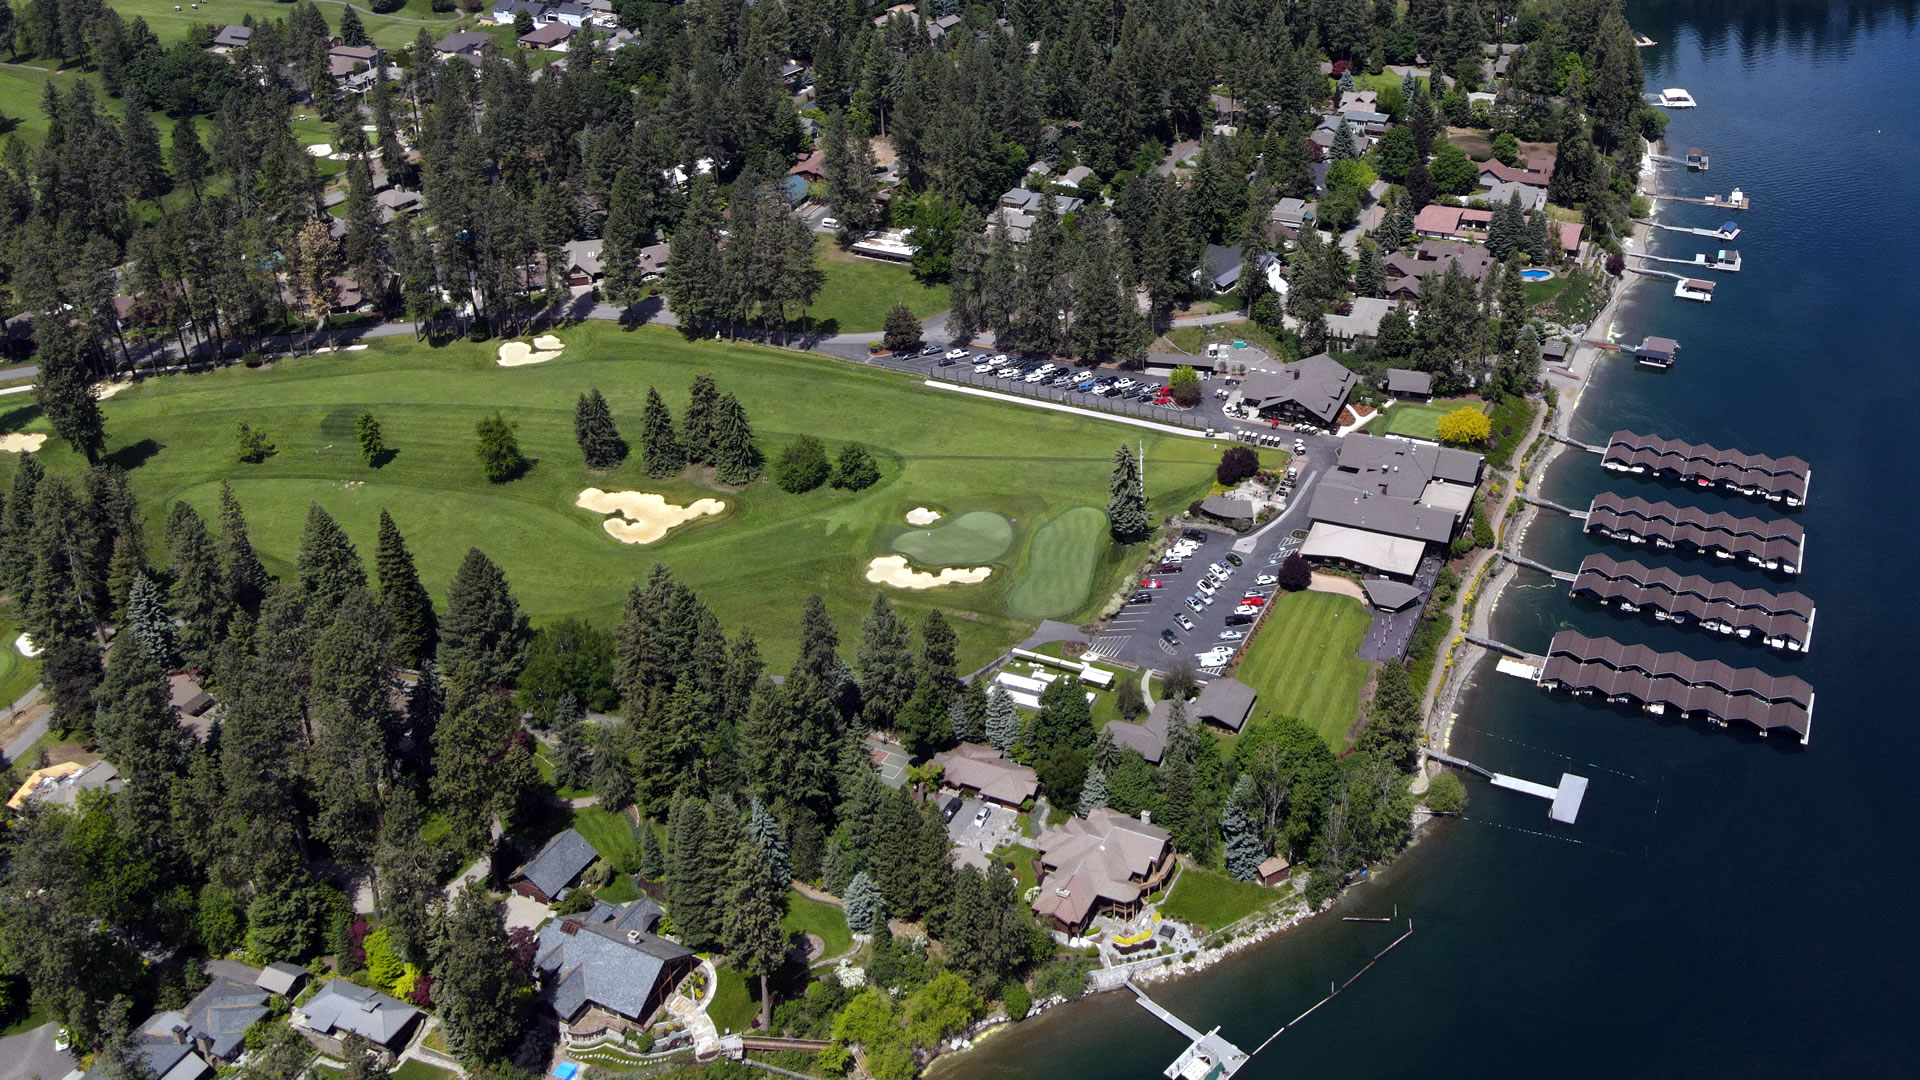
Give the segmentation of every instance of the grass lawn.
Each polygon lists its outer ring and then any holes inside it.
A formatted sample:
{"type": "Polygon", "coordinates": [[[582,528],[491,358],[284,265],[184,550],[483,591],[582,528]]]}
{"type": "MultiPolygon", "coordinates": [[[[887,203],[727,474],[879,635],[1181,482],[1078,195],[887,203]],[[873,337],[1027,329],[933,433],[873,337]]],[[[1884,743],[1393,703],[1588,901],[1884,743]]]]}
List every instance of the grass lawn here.
{"type": "Polygon", "coordinates": [[[536,752],[536,761],[542,780],[554,788],[555,794],[564,799],[578,798],[593,794],[591,789],[562,787],[554,786],[555,767],[548,751],[543,748],[536,752]]]}
{"type": "Polygon", "coordinates": [[[456,1073],[430,1065],[416,1058],[409,1058],[391,1071],[389,1075],[394,1080],[455,1080],[456,1073]]]}
{"type": "Polygon", "coordinates": [[[750,989],[743,975],[729,967],[717,965],[718,984],[707,1012],[722,1034],[749,1031],[758,1016],[759,1005],[757,985],[750,989]]]}
{"type": "Polygon", "coordinates": [[[1310,591],[1279,594],[1261,625],[1235,677],[1258,690],[1257,710],[1262,714],[1292,715],[1317,731],[1336,753],[1346,749],[1346,730],[1358,716],[1359,695],[1367,680],[1370,663],[1355,656],[1371,620],[1363,606],[1351,597],[1310,591]]]}
{"type": "Polygon", "coordinates": [[[569,824],[583,836],[601,855],[615,865],[630,864],[638,855],[638,841],[630,819],[622,813],[607,810],[597,807],[571,809],[569,824]]]}
{"type": "Polygon", "coordinates": [[[1019,893],[1024,896],[1025,892],[1037,884],[1037,878],[1032,864],[1035,854],[1034,849],[1015,844],[1009,844],[996,849],[992,854],[993,859],[1011,865],[1019,893]]]}
{"type": "Polygon", "coordinates": [[[782,921],[782,929],[789,935],[796,933],[809,933],[821,938],[824,948],[823,958],[836,957],[852,947],[852,936],[846,925],[845,912],[839,907],[807,897],[796,891],[790,891],[787,896],[787,909],[782,921]]]}
{"type": "MultiPolygon", "coordinates": [[[[177,12],[173,0],[114,0],[112,7],[126,19],[141,15],[164,45],[184,37],[194,24],[239,24],[245,15],[252,15],[255,22],[287,18],[288,6],[275,0],[219,0],[219,4],[203,3],[197,11],[183,3],[177,12]]],[[[407,0],[401,8],[387,15],[373,14],[365,3],[354,3],[362,22],[375,42],[390,49],[409,44],[423,25],[436,39],[455,29],[466,16],[459,12],[433,13],[430,0],[407,0]]],[[[316,0],[330,27],[336,33],[345,4],[340,0],[316,0]]]]}
{"type": "Polygon", "coordinates": [[[6,1037],[32,1030],[46,1023],[51,1018],[39,1006],[30,1006],[26,1012],[0,1029],[0,1037],[6,1037]]]}
{"type": "Polygon", "coordinates": [[[1377,422],[1373,429],[1376,434],[1396,434],[1437,441],[1437,424],[1441,417],[1461,407],[1483,408],[1483,403],[1476,399],[1455,399],[1451,400],[1438,400],[1428,404],[1400,402],[1385,410],[1382,422],[1377,422]]]}
{"type": "Polygon", "coordinates": [[[896,303],[904,302],[921,319],[946,311],[950,304],[948,285],[926,286],[917,281],[905,265],[859,257],[840,250],[831,237],[821,236],[815,244],[825,279],[821,292],[808,313],[817,331],[825,333],[872,332],[882,330],[886,314],[896,303]]]}
{"type": "MultiPolygon", "coordinates": [[[[561,331],[566,355],[543,364],[505,370],[495,363],[497,343],[429,347],[404,336],[374,341],[367,352],[286,359],[260,371],[240,368],[145,381],[106,402],[110,460],[126,468],[153,537],[163,536],[166,510],[182,499],[213,521],[222,479],[231,479],[268,570],[289,577],[309,505],[327,507],[370,562],[382,507],[394,514],[430,591],[442,599],[460,559],[476,544],[503,567],[524,610],[537,622],[575,615],[612,628],[629,585],[661,562],[700,594],[730,632],[750,623],[774,672],[792,663],[804,599],[820,593],[850,648],[878,587],[864,578],[869,560],[888,552],[908,510],[921,505],[1001,514],[1013,525],[1014,541],[984,583],[888,593],[915,624],[936,605],[946,611],[958,634],[963,666],[982,664],[1046,616],[1074,617],[1106,596],[1145,547],[1112,547],[1103,513],[1114,447],[1141,441],[1142,429],[938,391],[906,376],[800,352],[684,340],[674,330],[588,323],[561,331]],[[786,494],[766,480],[742,490],[718,488],[697,470],[664,481],[646,478],[638,452],[609,475],[586,470],[571,429],[575,399],[591,386],[607,395],[628,438],[636,440],[647,388],[657,386],[677,414],[694,375],[704,372],[740,398],[769,459],[802,432],[817,435],[836,453],[842,440],[856,437],[875,452],[883,478],[867,490],[786,494]],[[662,493],[676,503],[717,496],[727,507],[645,546],[623,545],[603,531],[602,517],[573,505],[588,486],[662,493]],[[489,484],[474,459],[474,424],[498,408],[517,426],[520,448],[535,464],[516,482],[489,484]],[[368,410],[380,420],[396,456],[376,471],[365,466],[353,437],[354,420],[368,410]],[[233,431],[241,418],[264,429],[278,450],[261,465],[236,462],[233,431]]],[[[1207,440],[1145,433],[1151,515],[1167,516],[1205,493],[1221,451],[1207,440]]],[[[73,476],[84,462],[56,440],[39,453],[48,470],[73,476]]],[[[0,455],[0,485],[11,481],[13,455],[0,455]]],[[[44,417],[19,426],[50,432],[44,417]]]]}
{"type": "Polygon", "coordinates": [[[617,873],[608,884],[595,893],[595,897],[610,904],[622,904],[638,899],[642,893],[633,879],[629,874],[617,873]]]}
{"type": "Polygon", "coordinates": [[[1277,897],[1277,890],[1238,880],[1190,865],[1183,868],[1172,891],[1160,908],[1162,917],[1209,929],[1224,927],[1272,903],[1277,897]]]}
{"type": "Polygon", "coordinates": [[[1490,465],[1503,468],[1510,464],[1521,440],[1526,437],[1531,427],[1536,407],[1533,402],[1522,396],[1513,396],[1496,403],[1490,415],[1493,443],[1486,457],[1490,465]]]}
{"type": "Polygon", "coordinates": [[[25,658],[13,644],[20,632],[17,622],[8,613],[0,613],[0,707],[9,706],[39,681],[40,661],[25,658]]]}
{"type": "Polygon", "coordinates": [[[1539,308],[1553,300],[1570,285],[1571,279],[1564,274],[1556,273],[1555,277],[1542,281],[1530,281],[1525,283],[1523,287],[1526,302],[1530,308],[1539,308]]]}

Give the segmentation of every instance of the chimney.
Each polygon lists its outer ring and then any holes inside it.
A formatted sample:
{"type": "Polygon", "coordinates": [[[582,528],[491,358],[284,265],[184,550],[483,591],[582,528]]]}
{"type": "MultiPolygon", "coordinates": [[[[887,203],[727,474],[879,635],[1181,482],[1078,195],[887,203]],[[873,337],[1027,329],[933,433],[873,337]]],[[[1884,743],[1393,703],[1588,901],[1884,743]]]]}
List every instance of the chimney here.
{"type": "Polygon", "coordinates": [[[582,924],[576,920],[568,918],[562,921],[560,928],[563,933],[569,936],[576,936],[582,924]]]}
{"type": "Polygon", "coordinates": [[[1143,809],[1140,813],[1139,818],[1143,824],[1151,824],[1151,811],[1143,809]]]}
{"type": "Polygon", "coordinates": [[[184,1024],[176,1024],[171,1027],[170,1033],[173,1039],[176,1044],[185,1044],[187,1041],[188,1029],[184,1024]]]}
{"type": "Polygon", "coordinates": [[[642,932],[637,929],[631,929],[627,931],[627,940],[629,944],[637,944],[642,932]]]}

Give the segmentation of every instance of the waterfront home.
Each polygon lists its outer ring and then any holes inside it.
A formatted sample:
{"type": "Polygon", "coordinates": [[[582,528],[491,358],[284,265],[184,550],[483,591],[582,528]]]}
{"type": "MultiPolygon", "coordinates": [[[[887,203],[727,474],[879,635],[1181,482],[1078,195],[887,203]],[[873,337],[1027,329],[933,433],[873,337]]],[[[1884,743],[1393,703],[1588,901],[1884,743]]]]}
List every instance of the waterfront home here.
{"type": "Polygon", "coordinates": [[[1493,207],[1505,206],[1518,194],[1522,209],[1528,211],[1540,211],[1545,208],[1547,200],[1547,188],[1527,183],[1496,180],[1482,183],[1488,190],[1475,193],[1471,198],[1493,207]]]}
{"type": "Polygon", "coordinates": [[[1141,898],[1164,881],[1174,865],[1168,830],[1103,807],[1085,817],[1072,817],[1060,826],[1045,830],[1038,839],[1044,873],[1031,907],[1041,923],[1069,936],[1081,936],[1095,915],[1105,913],[1128,919],[1139,911],[1141,898]]]}
{"type": "Polygon", "coordinates": [[[1649,336],[1643,339],[1642,344],[1632,350],[1640,363],[1648,366],[1663,368],[1671,366],[1675,360],[1679,344],[1672,338],[1656,336],[1649,336]]]}
{"type": "Polygon", "coordinates": [[[699,967],[699,958],[690,948],[650,932],[660,922],[660,908],[645,897],[621,906],[597,902],[589,912],[555,918],[540,929],[533,968],[546,1001],[560,1021],[569,1040],[593,1039],[610,1032],[643,1031],[678,984],[699,967]]]}

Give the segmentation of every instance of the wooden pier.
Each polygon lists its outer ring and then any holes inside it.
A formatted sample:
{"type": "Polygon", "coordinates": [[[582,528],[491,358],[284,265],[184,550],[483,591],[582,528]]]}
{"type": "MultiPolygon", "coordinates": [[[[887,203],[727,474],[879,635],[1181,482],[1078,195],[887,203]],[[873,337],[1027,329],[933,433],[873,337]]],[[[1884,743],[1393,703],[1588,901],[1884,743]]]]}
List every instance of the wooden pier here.
{"type": "Polygon", "coordinates": [[[1589,516],[1588,512],[1576,510],[1549,500],[1522,493],[1518,496],[1527,503],[1544,508],[1559,511],[1577,519],[1586,520],[1589,516]]]}
{"type": "Polygon", "coordinates": [[[1550,803],[1549,818],[1554,821],[1569,824],[1575,823],[1589,782],[1587,778],[1563,772],[1557,786],[1550,786],[1495,772],[1467,760],[1430,748],[1425,751],[1429,758],[1473,772],[1485,778],[1494,786],[1545,799],[1550,803]]]}
{"type": "Polygon", "coordinates": [[[1557,433],[1549,432],[1548,437],[1569,446],[1598,455],[1604,455],[1606,451],[1605,447],[1579,441],[1557,433]]]}
{"type": "Polygon", "coordinates": [[[1138,985],[1129,980],[1124,985],[1135,994],[1139,1003],[1148,1011],[1190,1040],[1188,1048],[1163,1070],[1163,1075],[1171,1080],[1210,1080],[1233,1076],[1251,1056],[1219,1035],[1218,1026],[1203,1034],[1157,1003],[1138,985]]]}
{"type": "Polygon", "coordinates": [[[1741,230],[1731,221],[1716,229],[1676,226],[1650,221],[1643,221],[1642,223],[1665,231],[1713,238],[1729,242],[1737,238],[1741,230]]]}
{"type": "Polygon", "coordinates": [[[1724,198],[1716,194],[1705,197],[1694,197],[1642,192],[1648,199],[1738,210],[1746,210],[1751,208],[1751,200],[1739,189],[1735,189],[1730,195],[1724,198]]]}
{"type": "Polygon", "coordinates": [[[1495,554],[1509,562],[1550,575],[1556,580],[1570,583],[1576,580],[1575,574],[1555,569],[1548,565],[1535,560],[1500,549],[1495,554]]]}
{"type": "Polygon", "coordinates": [[[1726,272],[1738,272],[1742,269],[1743,261],[1737,250],[1721,249],[1711,258],[1704,253],[1699,253],[1689,259],[1654,256],[1636,252],[1625,253],[1626,257],[1646,260],[1656,262],[1726,272]]]}

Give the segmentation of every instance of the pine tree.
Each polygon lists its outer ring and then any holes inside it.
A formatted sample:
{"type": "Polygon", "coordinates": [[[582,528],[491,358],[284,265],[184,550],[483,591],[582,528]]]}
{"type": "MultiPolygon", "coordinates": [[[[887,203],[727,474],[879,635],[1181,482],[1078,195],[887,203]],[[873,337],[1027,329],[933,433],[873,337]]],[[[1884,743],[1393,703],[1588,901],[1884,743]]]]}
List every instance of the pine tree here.
{"type": "Polygon", "coordinates": [[[481,882],[469,882],[457,895],[443,924],[433,970],[433,991],[436,1010],[444,1026],[451,1051],[470,1068],[504,1059],[520,1029],[519,1020],[525,978],[519,973],[497,908],[481,882]]]}
{"type": "Polygon", "coordinates": [[[476,426],[476,455],[482,465],[484,474],[491,483],[503,483],[516,478],[524,472],[528,464],[518,445],[514,424],[507,421],[497,409],[490,417],[483,418],[476,426]]]}
{"type": "Polygon", "coordinates": [[[1251,776],[1242,774],[1222,808],[1222,832],[1225,842],[1225,855],[1228,872],[1239,881],[1251,881],[1258,877],[1259,867],[1267,855],[1257,826],[1247,810],[1253,805],[1253,785],[1251,776]]]}
{"type": "Polygon", "coordinates": [[[574,416],[575,435],[588,467],[597,470],[608,470],[616,467],[625,460],[629,448],[617,430],[608,403],[596,387],[579,396],[574,416]]]}
{"type": "Polygon", "coordinates": [[[686,458],[675,432],[671,414],[656,390],[650,387],[644,409],[642,422],[643,460],[647,475],[656,479],[674,476],[686,466],[686,458]]]}
{"type": "Polygon", "coordinates": [[[720,399],[711,374],[702,373],[694,377],[690,389],[688,406],[683,414],[681,429],[681,439],[684,456],[690,464],[715,464],[715,441],[720,399]]]}
{"type": "Polygon", "coordinates": [[[1160,807],[1154,822],[1171,831],[1177,849],[1191,853],[1198,849],[1192,834],[1196,833],[1195,808],[1196,797],[1193,752],[1195,737],[1183,705],[1176,701],[1171,710],[1167,724],[1167,739],[1160,768],[1160,807]]]}
{"type": "Polygon", "coordinates": [[[870,728],[893,728],[895,716],[915,689],[914,669],[907,624],[899,616],[883,592],[876,592],[870,612],[862,624],[862,639],[857,656],[863,700],[862,720],[870,728]]]}
{"type": "Polygon", "coordinates": [[[975,679],[963,684],[959,693],[954,695],[949,706],[949,716],[955,741],[980,742],[987,740],[986,723],[988,701],[982,680],[975,679]]]}
{"type": "Polygon", "coordinates": [[[363,457],[370,466],[376,467],[384,461],[388,451],[384,441],[381,426],[371,412],[364,412],[356,419],[356,435],[363,457]]]}
{"type": "Polygon", "coordinates": [[[1110,496],[1107,508],[1111,534],[1116,542],[1130,543],[1145,539],[1152,528],[1141,478],[1131,447],[1123,443],[1119,445],[1113,456],[1114,466],[1110,483],[1110,496]]]}
{"type": "Polygon", "coordinates": [[[770,1023],[771,995],[767,979],[783,965],[788,941],[781,924],[788,882],[781,867],[769,865],[767,849],[750,831],[740,837],[730,855],[721,930],[731,965],[745,976],[757,977],[760,983],[760,1028],[765,1029],[770,1023]]]}
{"type": "Polygon", "coordinates": [[[921,632],[922,647],[920,661],[920,668],[924,676],[936,683],[944,693],[950,693],[956,681],[957,649],[957,636],[939,608],[933,608],[923,622],[921,632]]]}
{"type": "Polygon", "coordinates": [[[432,779],[433,802],[451,825],[451,846],[461,854],[474,854],[486,849],[490,827],[497,818],[509,830],[525,793],[538,783],[538,769],[517,722],[503,698],[483,692],[456,667],[452,672],[455,704],[435,727],[432,739],[434,773],[432,779]]]}
{"type": "Polygon", "coordinates": [[[121,137],[126,157],[126,181],[133,194],[142,199],[152,199],[164,194],[168,187],[168,179],[163,169],[158,134],[139,89],[132,89],[125,96],[124,118],[121,127],[121,137]]]}
{"type": "Polygon", "coordinates": [[[559,788],[584,788],[590,781],[591,756],[587,744],[583,711],[574,695],[569,691],[562,696],[555,710],[554,724],[556,743],[553,758],[553,784],[559,788]]]}
{"type": "Polygon", "coordinates": [[[166,533],[172,583],[170,596],[172,612],[183,622],[177,645],[191,665],[205,667],[226,630],[230,610],[230,592],[222,564],[200,516],[186,502],[177,502],[170,516],[166,533]]]}
{"type": "Polygon", "coordinates": [[[864,870],[855,874],[845,891],[843,899],[846,923],[850,931],[857,934],[871,933],[876,925],[884,923],[886,917],[884,900],[871,874],[864,870]]]}
{"type": "Polygon", "coordinates": [[[718,872],[711,862],[716,851],[731,852],[731,847],[719,848],[713,827],[716,823],[707,803],[697,798],[687,797],[675,800],[670,813],[667,870],[667,906],[673,913],[673,927],[679,940],[691,947],[700,947],[717,939],[721,901],[718,872]]]}
{"type": "Polygon", "coordinates": [[[880,476],[879,468],[872,455],[862,443],[852,442],[843,447],[834,467],[830,480],[831,486],[841,489],[854,491],[863,490],[877,482],[880,476]]]}
{"type": "Polygon", "coordinates": [[[1108,785],[1104,771],[1097,765],[1090,769],[1083,784],[1077,809],[1079,816],[1086,817],[1094,810],[1106,807],[1109,799],[1108,785]]]}
{"type": "Polygon", "coordinates": [[[761,469],[761,457],[753,441],[753,434],[744,410],[732,393],[721,396],[715,410],[711,461],[715,468],[717,477],[722,483],[737,486],[749,484],[759,477],[761,469]]]}
{"type": "Polygon", "coordinates": [[[503,571],[477,548],[470,548],[453,578],[447,597],[447,618],[440,628],[439,662],[442,669],[452,673],[470,672],[485,685],[511,686],[524,663],[529,635],[527,617],[520,611],[503,571]]]}
{"type": "Polygon", "coordinates": [[[174,125],[168,160],[175,180],[188,186],[198,200],[208,167],[208,156],[192,116],[183,114],[174,125]]]}
{"type": "Polygon", "coordinates": [[[780,824],[756,796],[751,800],[746,832],[757,846],[764,866],[771,879],[784,886],[791,876],[791,864],[786,835],[780,824]]]}
{"type": "Polygon", "coordinates": [[[616,810],[633,803],[635,792],[631,764],[620,736],[621,729],[609,726],[600,729],[595,741],[595,748],[590,764],[588,778],[600,806],[616,810]]]}
{"type": "Polygon", "coordinates": [[[1020,738],[1022,725],[1017,706],[1004,687],[996,684],[989,695],[985,724],[985,733],[990,744],[1004,753],[1009,752],[1020,738]]]}
{"type": "Polygon", "coordinates": [[[28,540],[34,524],[34,511],[37,488],[44,475],[44,469],[37,454],[21,454],[4,505],[0,510],[0,587],[11,593],[17,607],[23,611],[29,607],[31,601],[30,582],[36,553],[28,540]]]}
{"type": "Polygon", "coordinates": [[[376,553],[376,570],[380,585],[380,598],[391,632],[391,641],[396,661],[409,666],[418,665],[433,654],[437,643],[437,617],[430,597],[421,582],[408,546],[389,512],[384,507],[381,512],[376,553]]]}
{"type": "Polygon", "coordinates": [[[221,489],[220,538],[225,579],[230,600],[235,610],[256,613],[272,579],[251,544],[248,527],[242,510],[229,482],[223,481],[221,489]]]}
{"type": "Polygon", "coordinates": [[[137,538],[125,533],[115,536],[112,555],[108,565],[107,587],[112,610],[115,617],[124,616],[134,583],[147,569],[144,553],[137,538]]]}
{"type": "Polygon", "coordinates": [[[1384,264],[1379,246],[1369,239],[1364,238],[1360,240],[1355,281],[1356,293],[1361,296],[1378,297],[1384,293],[1386,284],[1384,264]]]}
{"type": "Polygon", "coordinates": [[[421,840],[427,817],[413,788],[403,783],[391,786],[384,799],[379,838],[374,852],[374,867],[381,926],[386,929],[395,948],[404,959],[417,964],[428,962],[431,943],[431,912],[444,896],[438,882],[438,853],[430,843],[421,840]]]}
{"type": "Polygon", "coordinates": [[[638,851],[638,869],[641,876],[650,881],[659,881],[666,874],[666,857],[653,824],[649,821],[642,821],[640,828],[640,835],[638,851]]]}
{"type": "Polygon", "coordinates": [[[131,645],[136,648],[157,668],[163,671],[171,670],[176,650],[175,632],[171,613],[167,609],[161,591],[150,576],[143,572],[138,574],[128,594],[126,621],[131,645]]]}
{"type": "Polygon", "coordinates": [[[35,387],[38,404],[56,433],[91,464],[98,463],[107,439],[105,421],[91,384],[90,341],[83,328],[60,319],[44,319],[35,328],[38,368],[35,387]]]}
{"type": "Polygon", "coordinates": [[[312,649],[309,724],[311,732],[306,761],[315,808],[313,834],[326,843],[342,861],[357,864],[369,857],[376,838],[382,786],[390,772],[386,741],[393,725],[389,700],[390,686],[386,663],[388,630],[384,619],[373,597],[362,588],[346,596],[332,621],[316,638],[312,649]]]}
{"type": "Polygon", "coordinates": [[[1343,120],[1338,126],[1328,152],[1329,159],[1335,161],[1356,159],[1359,155],[1351,127],[1343,120]]]}
{"type": "Polygon", "coordinates": [[[665,288],[669,306],[683,325],[700,326],[717,320],[728,311],[726,278],[722,254],[718,242],[723,220],[713,176],[700,172],[691,181],[685,210],[671,237],[665,288]]]}
{"type": "Polygon", "coordinates": [[[350,4],[344,7],[337,32],[342,44],[348,46],[363,46],[369,44],[370,40],[357,12],[350,4]]]}

